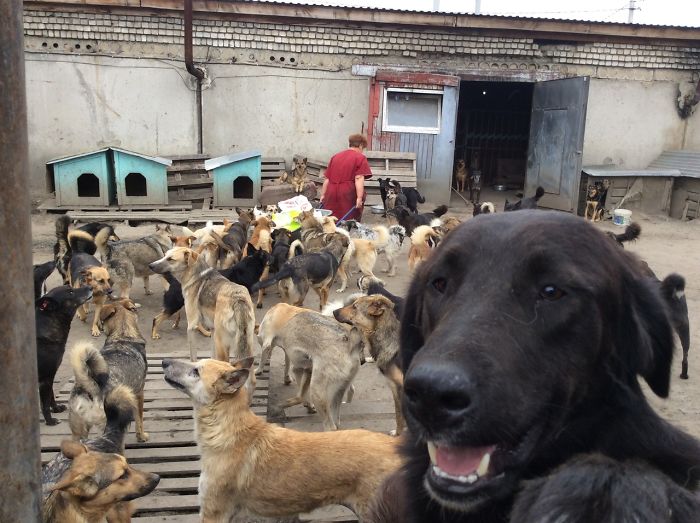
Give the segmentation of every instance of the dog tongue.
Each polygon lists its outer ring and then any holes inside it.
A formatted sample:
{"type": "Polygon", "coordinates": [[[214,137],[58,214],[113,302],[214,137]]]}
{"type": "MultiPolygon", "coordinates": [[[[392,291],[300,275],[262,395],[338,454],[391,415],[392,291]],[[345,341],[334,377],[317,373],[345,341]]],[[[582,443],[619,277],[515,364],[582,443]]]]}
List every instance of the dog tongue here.
{"type": "Polygon", "coordinates": [[[445,472],[453,476],[466,476],[476,471],[484,455],[493,451],[495,446],[479,447],[470,448],[468,447],[452,447],[438,446],[436,449],[436,463],[439,468],[445,472]]]}

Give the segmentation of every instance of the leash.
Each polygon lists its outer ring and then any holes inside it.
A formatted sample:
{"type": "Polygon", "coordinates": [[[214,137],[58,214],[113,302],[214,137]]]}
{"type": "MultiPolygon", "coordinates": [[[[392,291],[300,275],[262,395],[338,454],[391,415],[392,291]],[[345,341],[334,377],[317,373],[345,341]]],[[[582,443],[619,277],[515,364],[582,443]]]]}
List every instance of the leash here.
{"type": "Polygon", "coordinates": [[[356,208],[356,206],[353,206],[344,216],[337,221],[337,223],[340,223],[346,220],[344,219],[347,218],[356,208]]]}

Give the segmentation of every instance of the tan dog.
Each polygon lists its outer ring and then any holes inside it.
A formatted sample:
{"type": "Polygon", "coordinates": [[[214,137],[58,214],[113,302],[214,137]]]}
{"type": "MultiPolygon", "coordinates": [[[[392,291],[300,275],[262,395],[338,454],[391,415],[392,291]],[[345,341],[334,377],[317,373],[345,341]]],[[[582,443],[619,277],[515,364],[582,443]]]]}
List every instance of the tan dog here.
{"type": "MultiPolygon", "coordinates": [[[[257,249],[261,249],[271,254],[272,250],[272,228],[277,226],[271,218],[264,216],[260,216],[250,224],[255,228],[254,229],[249,243],[257,249]]],[[[262,308],[263,302],[264,289],[259,289],[256,304],[256,308],[262,308]]],[[[267,265],[261,274],[260,281],[267,278],[269,274],[269,268],[267,265]]],[[[247,256],[247,243],[243,253],[243,257],[247,256]]]]}
{"type": "MultiPolygon", "coordinates": [[[[95,309],[91,329],[92,336],[96,337],[100,336],[101,324],[100,317],[100,313],[106,299],[112,292],[111,282],[109,273],[95,257],[91,255],[83,253],[75,253],[71,258],[68,267],[68,271],[70,283],[73,288],[78,288],[82,286],[87,286],[91,288],[95,309]]],[[[81,321],[85,322],[88,314],[88,303],[86,302],[78,308],[77,315],[81,321]]]]}
{"type": "Polygon", "coordinates": [[[298,194],[302,192],[306,183],[307,175],[307,158],[293,160],[292,184],[294,192],[298,194]]]}
{"type": "Polygon", "coordinates": [[[61,451],[65,458],[72,460],[69,469],[54,483],[42,481],[43,502],[42,511],[42,522],[47,523],[101,523],[111,510],[108,522],[113,523],[130,521],[130,513],[125,514],[123,510],[115,514],[113,509],[117,509],[118,504],[147,495],[155,489],[160,479],[158,475],[141,471],[130,466],[124,457],[115,453],[106,453],[89,450],[85,445],[72,441],[64,441],[61,445],[61,451]]]}
{"type": "Polygon", "coordinates": [[[199,485],[200,515],[202,523],[227,522],[247,511],[257,516],[281,518],[311,511],[322,506],[341,504],[353,510],[361,520],[367,516],[370,503],[382,481],[401,465],[397,439],[364,430],[354,430],[318,433],[294,431],[270,424],[250,411],[246,389],[242,388],[248,379],[253,358],[249,358],[234,365],[213,360],[204,360],[194,364],[172,359],[163,359],[164,378],[172,386],[186,393],[193,400],[198,445],[201,450],[202,472],[199,485]]]}
{"type": "Polygon", "coordinates": [[[414,270],[418,265],[430,257],[441,236],[431,227],[427,225],[422,225],[415,228],[411,235],[411,246],[409,252],[408,266],[410,270],[414,270]]]}
{"type": "Polygon", "coordinates": [[[338,430],[340,406],[346,391],[350,402],[354,393],[352,382],[360,367],[364,345],[364,337],[360,329],[350,328],[322,314],[283,303],[279,303],[269,310],[260,324],[259,336],[262,352],[258,373],[269,359],[274,347],[279,346],[285,351],[285,383],[289,382],[289,372],[290,362],[298,387],[298,395],[284,402],[283,409],[302,403],[309,412],[319,412],[323,421],[324,430],[338,430]]]}
{"type": "Polygon", "coordinates": [[[459,159],[456,164],[455,177],[457,184],[459,192],[464,192],[466,183],[468,178],[468,171],[464,159],[459,159]]]}
{"type": "MultiPolygon", "coordinates": [[[[231,282],[214,269],[210,267],[193,251],[187,248],[177,247],[168,251],[163,258],[151,264],[151,270],[157,273],[170,272],[181,282],[188,325],[188,339],[191,361],[197,361],[196,349],[193,342],[194,332],[200,325],[208,329],[213,328],[214,356],[221,361],[229,361],[231,353],[237,360],[253,355],[255,317],[250,295],[245,287],[231,282]]],[[[254,389],[254,379],[249,386],[254,389]]]]}
{"type": "Polygon", "coordinates": [[[394,400],[396,421],[397,427],[395,433],[400,434],[406,428],[401,408],[401,398],[403,386],[403,373],[399,364],[399,321],[394,312],[394,304],[386,297],[376,294],[359,298],[349,305],[335,310],[333,314],[338,321],[352,325],[362,330],[368,339],[370,347],[370,355],[375,361],[380,372],[387,378],[394,400]]]}

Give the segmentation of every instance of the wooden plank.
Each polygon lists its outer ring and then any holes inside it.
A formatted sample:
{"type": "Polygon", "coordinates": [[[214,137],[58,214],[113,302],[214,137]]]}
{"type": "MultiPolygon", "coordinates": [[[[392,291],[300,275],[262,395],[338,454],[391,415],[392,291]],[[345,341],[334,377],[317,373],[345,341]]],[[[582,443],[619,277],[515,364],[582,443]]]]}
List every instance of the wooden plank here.
{"type": "Polygon", "coordinates": [[[198,495],[175,495],[173,496],[148,496],[138,499],[133,502],[136,508],[137,513],[159,512],[164,511],[187,510],[191,511],[198,510],[198,495]]]}
{"type": "Polygon", "coordinates": [[[134,521],[140,523],[199,523],[200,519],[198,514],[194,513],[193,514],[179,515],[174,515],[152,516],[141,517],[137,514],[133,517],[134,521]]]}
{"type": "MultiPolygon", "coordinates": [[[[157,491],[162,491],[174,493],[185,493],[194,494],[198,493],[199,475],[198,473],[195,477],[162,477],[160,482],[157,487],[157,491]]],[[[140,468],[138,465],[136,468],[140,468]]]]}

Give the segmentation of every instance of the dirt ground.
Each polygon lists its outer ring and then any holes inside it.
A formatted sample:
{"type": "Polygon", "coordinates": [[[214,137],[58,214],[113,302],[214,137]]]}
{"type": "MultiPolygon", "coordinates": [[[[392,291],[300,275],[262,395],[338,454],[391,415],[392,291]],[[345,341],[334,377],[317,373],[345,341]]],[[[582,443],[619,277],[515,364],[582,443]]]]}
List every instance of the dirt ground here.
{"type": "MultiPolygon", "coordinates": [[[[700,264],[697,256],[700,251],[700,221],[681,222],[663,217],[650,217],[635,213],[632,218],[643,226],[641,239],[627,248],[646,260],[661,278],[671,272],[677,272],[685,276],[691,328],[690,380],[679,380],[680,358],[674,360],[672,389],[669,399],[663,400],[653,397],[652,403],[664,417],[700,437],[700,328],[698,319],[700,312],[700,264]]],[[[140,281],[135,281],[131,297],[141,304],[139,323],[149,352],[176,352],[187,353],[184,316],[179,330],[172,330],[169,322],[162,324],[160,340],[150,340],[151,320],[161,310],[162,286],[160,277],[152,277],[152,295],[146,297],[140,281]]],[[[32,222],[34,264],[51,259],[54,240],[54,215],[34,215],[32,222]]],[[[388,390],[377,373],[363,367],[355,383],[358,398],[369,396],[390,402],[388,390]]],[[[400,295],[404,293],[411,278],[407,266],[408,242],[405,242],[395,278],[386,278],[377,270],[377,274],[384,278],[389,290],[400,295]]],[[[155,228],[152,224],[133,227],[117,222],[116,230],[122,239],[138,238],[150,233],[155,228]]],[[[73,324],[68,342],[68,350],[76,341],[91,339],[89,324],[82,324],[77,318],[73,324]]],[[[449,214],[469,219],[472,213],[459,198],[454,198],[449,214]]],[[[278,301],[276,292],[268,292],[263,310],[256,310],[257,322],[261,320],[265,312],[278,301]]],[[[503,198],[515,199],[514,194],[485,195],[501,210],[503,198]]],[[[56,381],[64,381],[71,375],[65,358],[56,381]]],[[[311,291],[305,305],[312,308],[318,307],[318,297],[311,291]]],[[[339,298],[357,290],[353,278],[344,295],[332,293],[331,299],[339,298]]],[[[49,288],[61,284],[59,274],[55,273],[47,281],[49,288]]],[[[621,231],[609,221],[596,225],[605,230],[621,231]]],[[[200,336],[199,349],[210,348],[210,340],[200,336]]],[[[366,222],[378,222],[382,220],[366,212],[366,222]]],[[[277,353],[273,358],[273,366],[281,365],[281,354],[277,353]]],[[[381,255],[377,263],[379,269],[385,268],[385,260],[381,255]]],[[[104,337],[94,339],[97,345],[102,345],[104,337]]],[[[271,389],[270,402],[277,396],[271,389]]],[[[426,210],[433,208],[427,204],[422,207],[426,210]]],[[[287,387],[284,397],[292,392],[287,387]]]]}

